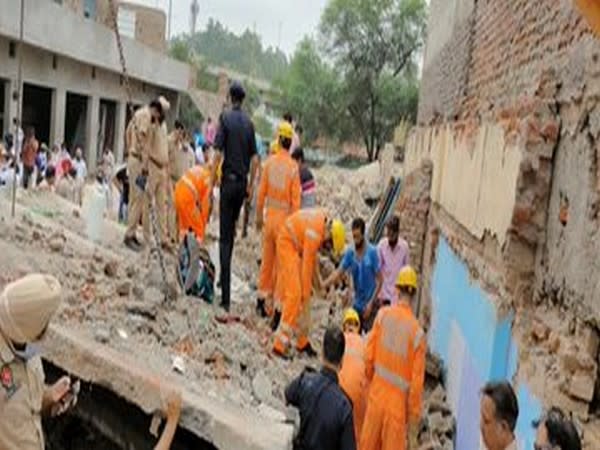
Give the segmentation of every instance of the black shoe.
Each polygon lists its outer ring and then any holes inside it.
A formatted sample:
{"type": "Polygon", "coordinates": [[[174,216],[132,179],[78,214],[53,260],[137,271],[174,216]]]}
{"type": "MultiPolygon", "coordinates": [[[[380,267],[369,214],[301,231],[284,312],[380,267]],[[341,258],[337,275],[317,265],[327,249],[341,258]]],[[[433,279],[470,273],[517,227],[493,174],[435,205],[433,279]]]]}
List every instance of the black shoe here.
{"type": "Polygon", "coordinates": [[[135,236],[131,237],[131,238],[136,245],[140,248],[144,247],[143,246],[143,245],[137,238],[137,236],[135,236]]]}
{"type": "Polygon", "coordinates": [[[316,351],[312,348],[311,344],[309,342],[303,349],[299,350],[298,351],[299,354],[304,354],[310,358],[314,358],[318,355],[316,351]]]}
{"type": "Polygon", "coordinates": [[[281,318],[281,312],[277,310],[274,313],[271,323],[271,328],[274,333],[277,329],[279,325],[281,318]]]}
{"type": "Polygon", "coordinates": [[[261,318],[265,318],[268,316],[265,307],[265,300],[260,298],[257,298],[256,310],[257,316],[258,314],[261,318]]]}
{"type": "Polygon", "coordinates": [[[220,306],[226,313],[230,313],[230,305],[228,305],[221,303],[220,306]]]}
{"type": "Polygon", "coordinates": [[[141,246],[134,237],[125,237],[124,242],[125,246],[131,250],[134,251],[138,252],[141,250],[141,246]]]}

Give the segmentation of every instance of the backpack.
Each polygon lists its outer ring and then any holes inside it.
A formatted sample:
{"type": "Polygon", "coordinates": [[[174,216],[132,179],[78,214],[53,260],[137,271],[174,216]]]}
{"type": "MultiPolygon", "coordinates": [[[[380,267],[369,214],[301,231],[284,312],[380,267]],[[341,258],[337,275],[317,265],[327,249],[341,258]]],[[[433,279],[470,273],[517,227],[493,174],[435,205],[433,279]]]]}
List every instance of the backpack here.
{"type": "Polygon", "coordinates": [[[198,244],[196,237],[193,232],[188,232],[185,236],[180,246],[178,254],[178,280],[181,288],[185,295],[201,298],[208,303],[213,303],[214,297],[215,267],[206,248],[198,244]]]}

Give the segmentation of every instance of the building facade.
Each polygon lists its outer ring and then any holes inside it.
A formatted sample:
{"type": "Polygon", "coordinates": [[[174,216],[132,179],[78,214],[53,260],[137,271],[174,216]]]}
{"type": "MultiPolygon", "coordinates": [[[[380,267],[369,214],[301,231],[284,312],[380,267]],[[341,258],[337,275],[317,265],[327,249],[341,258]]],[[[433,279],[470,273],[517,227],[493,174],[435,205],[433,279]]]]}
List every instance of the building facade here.
{"type": "MultiPolygon", "coordinates": [[[[122,38],[124,53],[130,78],[131,99],[127,94],[121,68],[109,0],[24,0],[23,47],[19,47],[21,1],[0,0],[0,119],[0,131],[14,133],[14,123],[21,100],[23,128],[33,126],[40,141],[50,145],[64,142],[71,151],[76,146],[82,146],[89,167],[93,169],[104,149],[108,148],[114,151],[118,161],[123,158],[125,127],[132,107],[146,103],[159,95],[164,95],[172,104],[169,120],[177,114],[180,93],[188,89],[190,81],[190,70],[187,65],[168,58],[165,53],[164,19],[162,23],[162,44],[156,37],[139,42],[137,32],[131,38],[125,32],[122,38]],[[22,64],[22,97],[17,99],[17,84],[20,60],[22,64]]],[[[147,28],[144,21],[149,17],[153,20],[165,14],[159,11],[153,15],[145,9],[143,14],[135,14],[136,27],[147,28]]],[[[117,4],[118,14],[122,18],[121,6],[117,4]]]]}

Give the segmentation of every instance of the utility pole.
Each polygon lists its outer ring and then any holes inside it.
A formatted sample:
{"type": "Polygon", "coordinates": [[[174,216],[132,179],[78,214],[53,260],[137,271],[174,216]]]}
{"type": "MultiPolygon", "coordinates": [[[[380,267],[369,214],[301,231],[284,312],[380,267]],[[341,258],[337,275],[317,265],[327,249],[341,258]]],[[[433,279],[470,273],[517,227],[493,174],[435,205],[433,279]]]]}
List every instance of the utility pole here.
{"type": "MultiPolygon", "coordinates": [[[[17,146],[19,142],[20,130],[22,127],[22,83],[22,71],[24,47],[23,43],[24,39],[24,22],[25,0],[21,0],[20,13],[20,32],[19,30],[18,63],[17,86],[13,97],[17,102],[17,116],[15,122],[15,132],[13,140],[13,144],[15,149],[15,172],[13,178],[12,194],[11,217],[15,218],[16,201],[17,179],[16,168],[18,168],[16,159],[22,155],[17,154],[17,146]]],[[[21,148],[19,153],[22,153],[22,148],[24,144],[24,135],[21,144],[21,148]]]]}
{"type": "Polygon", "coordinates": [[[198,0],[192,0],[190,11],[191,12],[190,17],[190,35],[194,35],[196,31],[197,18],[198,18],[199,11],[199,7],[198,0]]]}
{"type": "Polygon", "coordinates": [[[168,19],[168,28],[167,37],[170,42],[171,37],[172,27],[172,0],[169,0],[168,19]]]}

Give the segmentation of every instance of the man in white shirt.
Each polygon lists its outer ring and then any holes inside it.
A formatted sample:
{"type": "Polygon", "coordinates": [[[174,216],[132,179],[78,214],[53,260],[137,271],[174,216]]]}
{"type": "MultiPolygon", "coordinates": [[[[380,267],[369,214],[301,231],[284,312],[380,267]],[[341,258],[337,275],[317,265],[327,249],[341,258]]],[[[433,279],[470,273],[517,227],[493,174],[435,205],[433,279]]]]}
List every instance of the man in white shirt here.
{"type": "Polygon", "coordinates": [[[15,168],[14,159],[10,157],[9,153],[1,143],[0,145],[0,188],[5,187],[12,187],[14,177],[16,176],[15,172],[15,168]]]}
{"type": "Polygon", "coordinates": [[[75,152],[75,158],[73,161],[73,166],[77,172],[77,179],[81,180],[85,180],[87,176],[87,168],[85,160],[83,158],[83,153],[81,147],[77,146],[75,152]]]}

